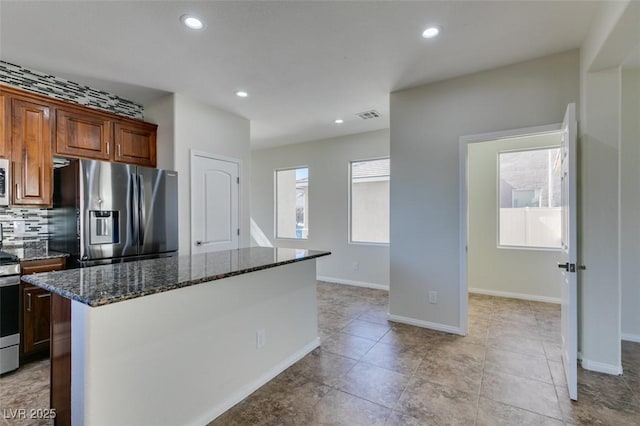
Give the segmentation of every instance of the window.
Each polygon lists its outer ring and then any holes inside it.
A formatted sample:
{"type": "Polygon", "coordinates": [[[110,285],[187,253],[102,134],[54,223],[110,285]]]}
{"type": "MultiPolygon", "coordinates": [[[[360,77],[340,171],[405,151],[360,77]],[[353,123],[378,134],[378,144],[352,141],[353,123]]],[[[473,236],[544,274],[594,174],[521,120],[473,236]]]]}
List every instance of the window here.
{"type": "Polygon", "coordinates": [[[389,196],[390,174],[390,163],[388,158],[382,159],[350,162],[350,241],[357,243],[389,243],[389,196]]]}
{"type": "Polygon", "coordinates": [[[275,171],[276,189],[276,238],[307,239],[309,226],[308,215],[309,210],[308,205],[308,168],[306,167],[291,169],[275,171]]]}
{"type": "Polygon", "coordinates": [[[555,147],[521,151],[502,152],[498,154],[499,170],[499,246],[543,248],[561,248],[561,193],[560,170],[560,149],[555,147]]]}

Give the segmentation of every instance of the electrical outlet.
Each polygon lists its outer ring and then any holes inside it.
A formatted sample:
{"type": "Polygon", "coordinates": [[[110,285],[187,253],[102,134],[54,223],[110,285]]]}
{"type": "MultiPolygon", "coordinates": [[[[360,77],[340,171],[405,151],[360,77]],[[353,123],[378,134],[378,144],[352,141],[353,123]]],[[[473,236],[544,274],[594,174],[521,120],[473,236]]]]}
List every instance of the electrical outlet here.
{"type": "Polygon", "coordinates": [[[260,329],[256,331],[256,349],[260,349],[264,347],[266,343],[266,334],[264,329],[260,329]]]}
{"type": "Polygon", "coordinates": [[[354,262],[353,261],[352,266],[353,271],[358,271],[359,269],[359,262],[354,262]]]}
{"type": "Polygon", "coordinates": [[[429,291],[428,294],[429,303],[435,304],[438,303],[438,295],[436,291],[429,291]]]}

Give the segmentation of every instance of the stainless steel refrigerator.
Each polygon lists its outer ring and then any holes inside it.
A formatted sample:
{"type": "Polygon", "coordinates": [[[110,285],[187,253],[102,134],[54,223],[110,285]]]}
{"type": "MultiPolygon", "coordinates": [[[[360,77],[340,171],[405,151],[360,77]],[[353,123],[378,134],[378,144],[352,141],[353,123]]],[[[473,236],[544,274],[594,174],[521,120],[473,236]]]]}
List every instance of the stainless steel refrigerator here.
{"type": "Polygon", "coordinates": [[[70,267],[76,267],[144,257],[175,254],[178,248],[178,182],[177,172],[117,163],[112,163],[92,160],[56,159],[54,170],[54,206],[51,217],[49,248],[53,250],[69,253],[71,257],[70,267]]]}

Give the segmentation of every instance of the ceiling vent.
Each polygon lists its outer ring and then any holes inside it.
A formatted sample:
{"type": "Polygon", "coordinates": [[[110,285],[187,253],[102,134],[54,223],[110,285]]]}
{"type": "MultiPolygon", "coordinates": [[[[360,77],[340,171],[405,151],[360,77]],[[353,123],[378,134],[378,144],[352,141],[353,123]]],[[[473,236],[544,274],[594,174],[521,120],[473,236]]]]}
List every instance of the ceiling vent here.
{"type": "Polygon", "coordinates": [[[370,110],[368,111],[367,111],[356,114],[359,117],[364,120],[379,118],[381,114],[378,111],[374,110],[370,110]]]}

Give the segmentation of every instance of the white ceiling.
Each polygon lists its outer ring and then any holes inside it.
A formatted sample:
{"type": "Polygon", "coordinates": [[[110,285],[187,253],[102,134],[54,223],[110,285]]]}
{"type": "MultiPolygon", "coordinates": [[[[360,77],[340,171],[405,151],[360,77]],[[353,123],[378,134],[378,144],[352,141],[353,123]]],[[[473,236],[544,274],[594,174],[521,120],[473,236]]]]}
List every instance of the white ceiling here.
{"type": "Polygon", "coordinates": [[[168,92],[182,93],[251,120],[251,138],[254,149],[385,128],[389,125],[389,92],[580,47],[599,4],[594,1],[567,1],[358,1],[252,1],[205,2],[169,1],[101,1],[42,1],[0,1],[0,59],[100,88],[143,104],[168,92]],[[193,33],[180,25],[179,16],[189,11],[204,19],[206,30],[193,33]],[[442,27],[441,37],[431,40],[421,39],[422,30],[433,23],[442,27]],[[354,115],[373,108],[381,112],[383,117],[364,121],[354,115]],[[250,92],[249,98],[239,99],[233,93],[241,88],[250,92]],[[341,126],[332,123],[338,116],[346,121],[341,126]]]}

